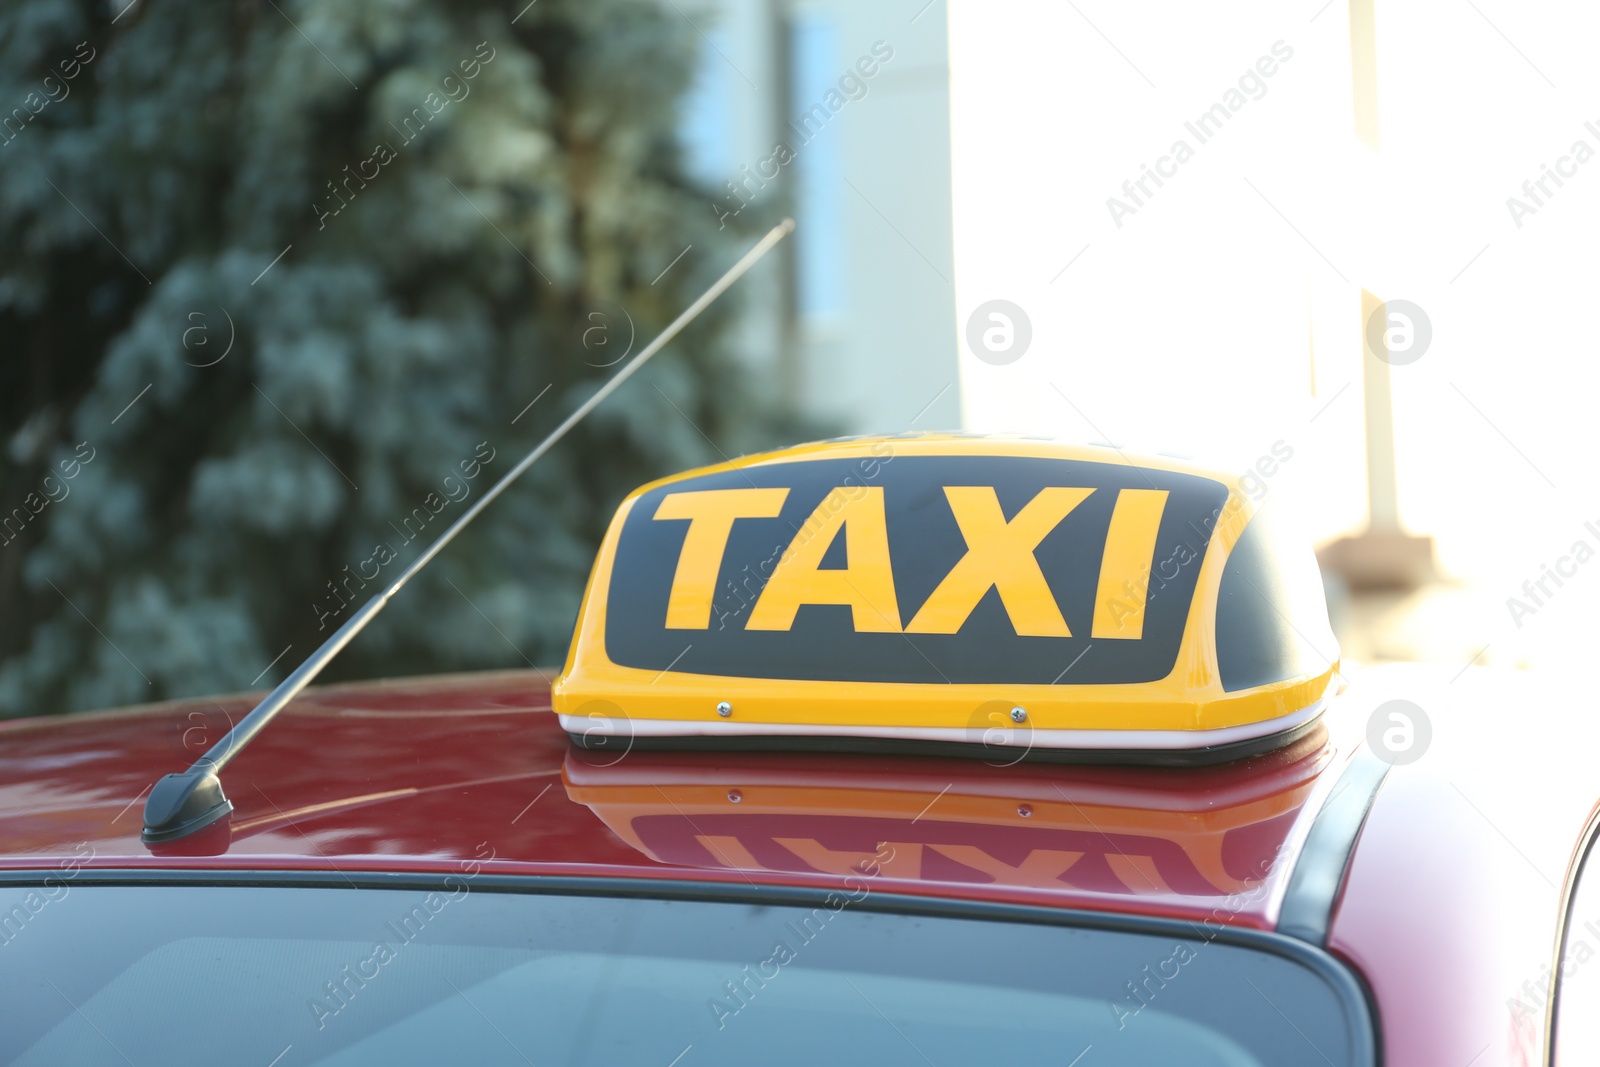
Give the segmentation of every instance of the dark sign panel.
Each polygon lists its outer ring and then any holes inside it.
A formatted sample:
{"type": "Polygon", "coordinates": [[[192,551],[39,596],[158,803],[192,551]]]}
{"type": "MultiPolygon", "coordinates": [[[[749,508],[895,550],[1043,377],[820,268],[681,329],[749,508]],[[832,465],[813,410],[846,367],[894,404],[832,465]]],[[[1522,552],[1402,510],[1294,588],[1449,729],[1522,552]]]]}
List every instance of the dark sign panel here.
{"type": "Polygon", "coordinates": [[[755,466],[673,482],[639,497],[621,528],[607,600],[606,650],[613,663],[639,669],[753,678],[909,683],[1093,684],[1151,682],[1172,672],[1204,554],[1226,499],[1226,487],[1211,479],[1112,462],[989,456],[904,456],[809,460],[755,466]]]}

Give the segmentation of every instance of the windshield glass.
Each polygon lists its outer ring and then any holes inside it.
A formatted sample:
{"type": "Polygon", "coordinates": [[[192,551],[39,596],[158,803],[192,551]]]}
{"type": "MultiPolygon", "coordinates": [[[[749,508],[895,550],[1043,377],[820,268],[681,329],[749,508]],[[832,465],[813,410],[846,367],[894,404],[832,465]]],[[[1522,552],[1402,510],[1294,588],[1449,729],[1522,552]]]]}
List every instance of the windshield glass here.
{"type": "Polygon", "coordinates": [[[255,886],[77,886],[55,901],[20,885],[0,888],[0,997],[8,1021],[0,1030],[0,1062],[24,1064],[129,1064],[388,1065],[409,1063],[607,1065],[875,1065],[1040,1064],[1092,1066],[1182,1063],[1189,1067],[1368,1062],[1342,1000],[1317,972],[1290,959],[1217,941],[1105,930],[869,912],[842,894],[811,907],[481,892],[464,880],[438,889],[279,888],[255,886]]]}

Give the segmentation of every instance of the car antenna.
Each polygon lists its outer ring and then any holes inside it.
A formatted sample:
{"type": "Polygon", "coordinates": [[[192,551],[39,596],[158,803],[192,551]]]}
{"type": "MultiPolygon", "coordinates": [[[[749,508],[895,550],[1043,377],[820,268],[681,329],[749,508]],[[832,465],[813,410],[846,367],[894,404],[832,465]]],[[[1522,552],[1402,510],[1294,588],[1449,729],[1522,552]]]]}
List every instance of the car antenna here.
{"type": "Polygon", "coordinates": [[[300,693],[387,604],[413,576],[424,567],[493,500],[794,229],[794,220],[787,218],[768,233],[656,337],[653,341],[595,392],[491,488],[382,591],[369,600],[210,749],[184,772],[165,775],[156,782],[145,805],[142,841],[148,846],[170,843],[202,829],[229,815],[234,808],[223,792],[219,773],[290,701],[300,693]]]}

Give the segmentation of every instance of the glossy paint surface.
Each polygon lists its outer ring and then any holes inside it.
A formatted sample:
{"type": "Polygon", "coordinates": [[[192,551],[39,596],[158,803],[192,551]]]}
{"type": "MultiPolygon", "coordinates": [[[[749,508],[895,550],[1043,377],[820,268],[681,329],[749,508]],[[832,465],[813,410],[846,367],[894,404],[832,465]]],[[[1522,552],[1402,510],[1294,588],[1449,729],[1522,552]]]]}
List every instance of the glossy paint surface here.
{"type": "Polygon", "coordinates": [[[1595,732],[1557,691],[1539,691],[1526,676],[1471,671],[1453,682],[1423,670],[1385,669],[1358,674],[1311,737],[1271,755],[1202,770],[1077,766],[893,756],[585,751],[572,747],[549,708],[548,685],[538,672],[510,672],[323,688],[302,696],[227,769],[224,785],[236,808],[226,832],[189,855],[154,855],[138,841],[143,796],[157,776],[186,766],[252,705],[243,696],[0,726],[0,869],[51,871],[68,880],[94,868],[423,872],[677,880],[749,886],[870,887],[874,893],[1031,904],[1217,922],[1271,930],[1312,819],[1387,700],[1406,698],[1429,714],[1432,734],[1420,759],[1391,770],[1357,840],[1327,946],[1364,979],[1375,1000],[1388,1063],[1485,1066],[1542,1063],[1545,1008],[1563,886],[1600,787],[1595,732]]]}
{"type": "Polygon", "coordinates": [[[190,702],[0,727],[0,868],[59,866],[456,871],[465,860],[499,873],[658,877],[799,885],[839,884],[867,868],[881,890],[1191,917],[1271,927],[1287,870],[1316,804],[1345,755],[1322,727],[1288,749],[1239,763],[1202,769],[1082,767],[960,759],[824,754],[692,754],[574,748],[549,710],[548,687],[535,671],[324,688],[301,697],[227,768],[223,786],[236,807],[227,832],[187,849],[212,855],[152,854],[139,840],[143,794],[157,777],[191,762],[249,708],[248,698],[190,702]]]}
{"type": "MultiPolygon", "coordinates": [[[[1377,712],[1389,700],[1407,700],[1429,716],[1431,737],[1420,759],[1393,767],[1369,814],[1349,868],[1327,947],[1362,973],[1380,1007],[1387,1063],[1447,1067],[1521,1067],[1544,1063],[1545,1018],[1563,889],[1591,810],[1600,796],[1600,737],[1593,712],[1574,700],[1578,686],[1514,671],[1471,670],[1451,680],[1452,670],[1388,668],[1368,673],[1351,693],[1377,712]]],[[[1577,1006],[1586,1015],[1597,1010],[1593,1003],[1577,1006]]]]}

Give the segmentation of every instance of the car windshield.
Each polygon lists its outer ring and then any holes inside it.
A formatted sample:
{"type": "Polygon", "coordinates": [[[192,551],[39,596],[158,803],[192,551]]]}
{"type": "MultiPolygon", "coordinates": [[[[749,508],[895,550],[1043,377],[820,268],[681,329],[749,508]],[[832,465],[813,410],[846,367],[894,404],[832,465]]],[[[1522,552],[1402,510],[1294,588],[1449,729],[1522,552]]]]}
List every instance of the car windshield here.
{"type": "Polygon", "coordinates": [[[1314,969],[1288,957],[1220,941],[1104,929],[887,913],[840,894],[814,904],[778,905],[485,891],[465,880],[431,890],[195,885],[92,885],[0,888],[0,997],[8,1021],[0,1031],[0,1062],[24,1064],[389,1065],[411,1063],[581,1065],[873,1065],[1046,1064],[1084,1067],[1181,1063],[1189,1067],[1370,1062],[1348,1002],[1314,969]]]}

